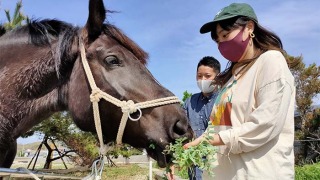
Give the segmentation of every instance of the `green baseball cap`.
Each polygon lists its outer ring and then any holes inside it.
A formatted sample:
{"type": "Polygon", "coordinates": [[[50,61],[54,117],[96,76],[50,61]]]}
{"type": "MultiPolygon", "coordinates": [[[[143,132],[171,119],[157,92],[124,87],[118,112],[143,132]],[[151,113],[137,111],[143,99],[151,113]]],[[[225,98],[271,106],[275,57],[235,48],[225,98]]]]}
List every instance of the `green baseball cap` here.
{"type": "Polygon", "coordinates": [[[256,22],[258,22],[257,16],[256,15],[252,7],[249,5],[245,3],[233,3],[228,6],[227,6],[222,9],[215,15],[214,20],[207,23],[203,25],[200,29],[200,33],[202,34],[207,33],[212,31],[213,26],[216,22],[232,18],[238,16],[244,16],[249,18],[256,22]]]}

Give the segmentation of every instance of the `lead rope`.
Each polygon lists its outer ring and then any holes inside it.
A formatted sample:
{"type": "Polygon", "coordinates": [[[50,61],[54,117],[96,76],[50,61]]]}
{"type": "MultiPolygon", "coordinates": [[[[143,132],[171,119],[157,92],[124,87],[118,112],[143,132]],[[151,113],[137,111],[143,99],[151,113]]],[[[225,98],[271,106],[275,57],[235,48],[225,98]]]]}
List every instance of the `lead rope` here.
{"type": "Polygon", "coordinates": [[[104,92],[99,88],[97,86],[94,80],[90,67],[86,58],[85,49],[81,39],[79,36],[79,42],[81,58],[82,63],[90,86],[92,90],[90,97],[90,101],[92,102],[93,108],[95,126],[97,134],[99,139],[100,147],[99,151],[100,159],[96,160],[93,164],[92,173],[84,178],[84,180],[100,180],[104,165],[104,157],[111,148],[111,146],[104,144],[103,139],[99,110],[99,106],[98,103],[100,100],[102,98],[111,103],[121,108],[123,115],[121,119],[117,135],[116,142],[117,145],[122,144],[122,139],[124,131],[128,118],[133,121],[137,121],[141,118],[142,114],[141,109],[146,108],[159,106],[176,103],[182,102],[176,96],[166,97],[144,102],[135,103],[131,100],[125,101],[121,101],[104,92]],[[139,112],[139,116],[134,119],[129,115],[137,111],[139,112]],[[100,166],[98,168],[97,166],[100,162],[100,166]]]}

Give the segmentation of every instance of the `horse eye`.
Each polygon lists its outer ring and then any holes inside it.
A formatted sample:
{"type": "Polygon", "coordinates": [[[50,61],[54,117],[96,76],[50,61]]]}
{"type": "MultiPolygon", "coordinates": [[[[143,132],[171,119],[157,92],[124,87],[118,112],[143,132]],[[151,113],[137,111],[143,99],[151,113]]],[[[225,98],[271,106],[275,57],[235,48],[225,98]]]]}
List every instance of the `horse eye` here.
{"type": "Polygon", "coordinates": [[[117,57],[113,56],[109,56],[105,58],[105,63],[109,64],[110,65],[120,65],[120,61],[117,57]]]}

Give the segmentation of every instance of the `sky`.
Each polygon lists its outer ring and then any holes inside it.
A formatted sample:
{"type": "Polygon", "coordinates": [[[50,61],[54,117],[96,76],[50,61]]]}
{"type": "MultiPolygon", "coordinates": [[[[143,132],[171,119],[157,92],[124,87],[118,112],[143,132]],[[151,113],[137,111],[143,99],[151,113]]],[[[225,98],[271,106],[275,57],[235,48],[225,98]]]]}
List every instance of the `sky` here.
{"type": "MultiPolygon", "coordinates": [[[[217,48],[217,44],[212,41],[209,34],[200,34],[199,30],[202,25],[212,20],[217,12],[222,8],[234,2],[244,2],[250,4],[253,8],[261,25],[274,32],[281,38],[284,48],[289,55],[296,56],[302,55],[304,63],[308,66],[313,63],[320,65],[320,0],[267,0],[236,0],[232,1],[228,0],[149,0],[104,0],[105,7],[116,12],[107,14],[107,21],[119,28],[149,54],[149,60],[147,66],[156,79],[165,87],[171,91],[182,100],[184,90],[190,93],[197,93],[199,90],[196,84],[196,67],[199,60],[205,56],[213,56],[221,62],[222,71],[226,66],[227,61],[220,54],[217,48]]],[[[85,24],[88,14],[88,1],[82,0],[22,0],[23,6],[21,11],[31,19],[58,19],[81,27],[85,24]]],[[[13,13],[17,0],[0,0],[0,24],[7,21],[3,10],[8,9],[13,13]]],[[[319,95],[314,101],[319,105],[320,99],[319,95]]],[[[23,143],[28,141],[19,139],[18,142],[23,143]]]]}

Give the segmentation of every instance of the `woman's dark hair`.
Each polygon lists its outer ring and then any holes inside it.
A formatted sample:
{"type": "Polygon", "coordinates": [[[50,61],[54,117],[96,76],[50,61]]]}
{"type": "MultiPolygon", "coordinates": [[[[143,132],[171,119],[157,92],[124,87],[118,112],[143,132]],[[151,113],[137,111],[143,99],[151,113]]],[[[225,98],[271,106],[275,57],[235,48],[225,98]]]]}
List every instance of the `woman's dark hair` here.
{"type": "MultiPolygon", "coordinates": [[[[281,52],[285,56],[286,52],[284,51],[282,43],[279,37],[274,33],[268,30],[261,26],[256,22],[247,17],[242,16],[239,16],[218,22],[222,29],[229,31],[235,29],[239,27],[245,27],[249,21],[254,21],[255,27],[253,33],[256,36],[252,39],[255,46],[259,51],[259,53],[255,55],[252,59],[247,59],[237,63],[229,61],[225,70],[219,74],[216,78],[216,80],[219,84],[223,85],[231,78],[234,71],[236,69],[239,67],[244,66],[241,70],[242,74],[251,67],[257,58],[264,52],[268,50],[277,50],[281,52]]],[[[217,23],[211,32],[211,38],[217,42],[217,34],[216,29],[217,23]]],[[[287,63],[290,64],[288,60],[287,59],[287,63]]]]}
{"type": "Polygon", "coordinates": [[[206,56],[202,58],[199,62],[197,66],[197,71],[198,69],[201,65],[211,67],[217,75],[218,74],[220,73],[221,66],[219,61],[213,57],[211,56],[206,56]]]}

